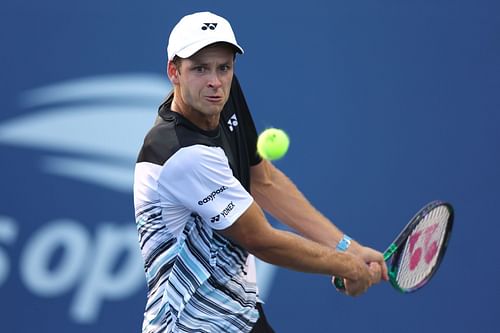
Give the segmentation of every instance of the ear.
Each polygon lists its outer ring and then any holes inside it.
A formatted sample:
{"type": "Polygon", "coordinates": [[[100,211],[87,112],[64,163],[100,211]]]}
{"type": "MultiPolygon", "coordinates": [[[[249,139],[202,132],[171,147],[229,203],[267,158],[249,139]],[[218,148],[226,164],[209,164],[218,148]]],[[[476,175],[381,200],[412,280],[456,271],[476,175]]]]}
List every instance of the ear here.
{"type": "Polygon", "coordinates": [[[179,72],[177,66],[172,62],[174,61],[169,61],[167,67],[167,74],[171,82],[175,85],[179,83],[179,78],[178,80],[179,72]]]}

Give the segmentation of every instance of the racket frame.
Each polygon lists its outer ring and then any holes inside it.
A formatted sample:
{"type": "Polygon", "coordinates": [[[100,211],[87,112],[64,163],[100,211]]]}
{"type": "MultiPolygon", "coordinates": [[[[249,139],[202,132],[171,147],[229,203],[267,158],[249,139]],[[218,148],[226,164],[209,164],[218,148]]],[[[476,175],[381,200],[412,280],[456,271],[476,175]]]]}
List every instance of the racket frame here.
{"type": "Polygon", "coordinates": [[[429,282],[439,267],[445,255],[449,242],[453,226],[454,216],[454,210],[451,204],[443,201],[433,201],[424,206],[410,221],[383,254],[385,260],[388,264],[389,276],[389,280],[392,286],[397,290],[403,293],[410,293],[419,289],[429,282]],[[445,206],[450,214],[447,223],[443,241],[438,253],[437,256],[436,262],[426,278],[413,288],[402,288],[397,281],[397,277],[401,255],[410,236],[423,218],[431,211],[440,206],[445,206]]]}
{"type": "MultiPolygon", "coordinates": [[[[410,221],[402,230],[393,242],[389,246],[383,254],[384,259],[387,263],[388,269],[389,281],[395,289],[402,293],[410,293],[419,289],[429,282],[434,275],[440,265],[446,251],[450,239],[454,218],[454,210],[451,204],[443,201],[438,201],[436,200],[429,203],[422,208],[410,221]],[[423,218],[431,211],[440,206],[444,206],[449,210],[450,215],[448,219],[444,236],[443,242],[438,252],[436,262],[431,271],[424,280],[414,287],[409,289],[402,288],[397,281],[397,275],[399,267],[399,261],[404,248],[410,236],[423,218]]],[[[335,286],[340,290],[345,290],[344,280],[336,277],[333,281],[335,286]]]]}

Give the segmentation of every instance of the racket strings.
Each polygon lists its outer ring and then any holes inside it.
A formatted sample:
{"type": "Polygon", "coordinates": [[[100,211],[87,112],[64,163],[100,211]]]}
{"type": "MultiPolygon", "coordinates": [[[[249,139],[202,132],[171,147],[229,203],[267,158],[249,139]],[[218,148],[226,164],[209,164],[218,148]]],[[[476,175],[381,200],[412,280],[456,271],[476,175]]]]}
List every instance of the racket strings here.
{"type": "Polygon", "coordinates": [[[417,287],[424,282],[431,273],[438,260],[440,251],[443,245],[448,222],[451,214],[449,210],[446,206],[438,206],[430,211],[423,217],[407,240],[401,256],[398,273],[396,279],[399,286],[403,289],[410,290],[417,287]]]}

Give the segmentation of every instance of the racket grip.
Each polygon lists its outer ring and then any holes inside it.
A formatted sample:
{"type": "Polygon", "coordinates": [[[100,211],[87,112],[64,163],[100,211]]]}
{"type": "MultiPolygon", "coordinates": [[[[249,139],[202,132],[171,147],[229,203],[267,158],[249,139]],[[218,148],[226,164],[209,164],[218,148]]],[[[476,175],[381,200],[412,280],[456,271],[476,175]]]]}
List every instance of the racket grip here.
{"type": "Polygon", "coordinates": [[[343,279],[338,277],[334,277],[333,279],[333,283],[335,287],[341,291],[343,291],[345,290],[345,286],[344,281],[343,279]]]}

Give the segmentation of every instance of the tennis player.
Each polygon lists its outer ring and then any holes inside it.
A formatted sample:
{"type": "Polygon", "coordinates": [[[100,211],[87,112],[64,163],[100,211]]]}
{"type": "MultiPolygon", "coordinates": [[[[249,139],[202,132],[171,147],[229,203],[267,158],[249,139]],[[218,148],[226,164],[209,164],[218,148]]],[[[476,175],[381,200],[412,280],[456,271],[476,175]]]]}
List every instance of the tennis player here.
{"type": "Polygon", "coordinates": [[[168,75],[174,91],[160,107],[156,122],[146,136],[136,164],[134,188],[134,200],[138,232],[148,286],[147,302],[142,332],[274,332],[267,321],[258,297],[254,256],[270,263],[295,270],[345,278],[347,295],[361,295],[372,285],[388,277],[382,254],[350,239],[314,208],[287,177],[271,163],[260,158],[256,152],[257,133],[242,91],[234,72],[236,54],[243,54],[228,20],[209,12],[200,12],[183,17],[171,32],[168,45],[168,75]],[[302,235],[275,229],[267,222],[262,208],[302,235]]]}

